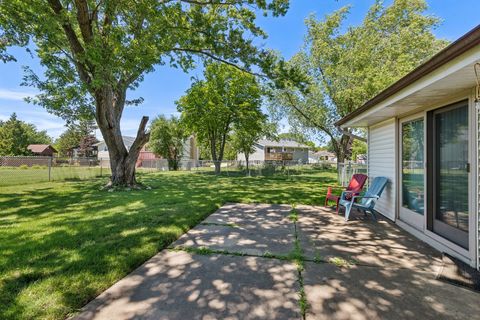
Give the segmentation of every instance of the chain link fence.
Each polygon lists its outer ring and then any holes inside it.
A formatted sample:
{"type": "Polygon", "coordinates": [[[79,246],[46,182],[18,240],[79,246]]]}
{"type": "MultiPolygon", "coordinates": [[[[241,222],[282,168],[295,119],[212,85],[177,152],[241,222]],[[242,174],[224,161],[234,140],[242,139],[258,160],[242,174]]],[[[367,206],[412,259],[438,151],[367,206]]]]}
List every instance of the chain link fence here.
{"type": "Polygon", "coordinates": [[[79,158],[75,159],[67,158],[58,158],[34,156],[17,156],[15,157],[0,157],[0,186],[5,186],[21,184],[27,184],[52,181],[79,180],[90,179],[104,175],[108,176],[110,171],[108,166],[101,166],[101,160],[89,158],[79,158]]]}
{"type": "MultiPolygon", "coordinates": [[[[264,176],[279,174],[284,174],[288,175],[305,173],[314,169],[336,171],[336,163],[326,162],[311,164],[305,163],[301,161],[249,161],[248,168],[246,161],[229,160],[227,161],[200,160],[183,160],[178,163],[178,171],[188,171],[196,173],[208,173],[215,174],[216,163],[220,168],[220,174],[229,175],[264,176]]],[[[168,160],[164,159],[148,159],[137,162],[137,170],[141,170],[149,172],[158,171],[170,171],[172,170],[168,160]]]]}
{"type": "MultiPolygon", "coordinates": [[[[29,184],[41,182],[56,181],[83,180],[99,177],[108,177],[110,173],[110,164],[109,159],[86,158],[58,158],[31,156],[22,156],[20,157],[0,157],[0,186],[5,186],[21,184],[29,184]]],[[[352,175],[356,173],[367,173],[367,168],[365,164],[345,163],[338,164],[326,161],[312,164],[305,163],[300,161],[249,161],[248,168],[245,161],[225,161],[217,162],[209,160],[183,160],[178,163],[178,171],[184,171],[202,174],[215,174],[215,163],[219,165],[221,175],[234,176],[265,176],[284,175],[288,176],[313,173],[311,170],[337,172],[339,184],[343,186],[347,185],[352,175]]],[[[172,171],[172,165],[167,159],[145,159],[137,161],[137,172],[147,172],[172,171]]]]}

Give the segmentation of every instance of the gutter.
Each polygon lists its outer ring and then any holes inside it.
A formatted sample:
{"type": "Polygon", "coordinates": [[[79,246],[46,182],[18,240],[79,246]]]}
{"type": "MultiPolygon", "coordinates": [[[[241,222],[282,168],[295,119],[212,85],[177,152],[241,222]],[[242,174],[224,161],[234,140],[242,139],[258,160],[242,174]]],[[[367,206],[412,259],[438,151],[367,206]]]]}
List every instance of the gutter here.
{"type": "Polygon", "coordinates": [[[407,87],[416,81],[430,73],[436,69],[456,58],[467,51],[480,44],[480,24],[455,41],[428,60],[419,66],[402,78],[381,92],[376,96],[357,109],[335,123],[336,126],[339,127],[366,111],[407,87]]]}

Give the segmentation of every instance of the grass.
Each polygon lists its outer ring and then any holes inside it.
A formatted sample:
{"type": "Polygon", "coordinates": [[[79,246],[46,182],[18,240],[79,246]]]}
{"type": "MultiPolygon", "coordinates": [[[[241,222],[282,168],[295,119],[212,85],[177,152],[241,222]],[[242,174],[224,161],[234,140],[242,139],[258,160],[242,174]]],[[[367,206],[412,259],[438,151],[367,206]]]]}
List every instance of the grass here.
{"type": "MultiPolygon", "coordinates": [[[[32,167],[0,167],[0,187],[35,183],[48,182],[49,180],[49,169],[45,166],[36,166],[32,167]]],[[[108,169],[97,167],[81,167],[69,166],[67,167],[51,167],[50,176],[51,181],[80,180],[91,179],[102,175],[106,176],[108,169]]]]}
{"type": "Polygon", "coordinates": [[[159,251],[164,248],[226,202],[237,202],[322,204],[327,186],[335,183],[336,173],[311,170],[287,176],[247,177],[241,175],[215,176],[210,174],[174,173],[149,173],[140,175],[139,180],[153,188],[149,190],[122,192],[108,192],[99,190],[106,183],[104,179],[85,181],[42,183],[4,187],[0,189],[0,319],[62,319],[77,312],[83,305],[159,251]]]}
{"type": "Polygon", "coordinates": [[[291,254],[291,258],[295,263],[297,267],[297,280],[299,284],[299,302],[300,312],[303,320],[306,318],[306,314],[309,307],[304,286],[304,281],[303,274],[305,266],[305,258],[300,244],[297,224],[298,220],[298,212],[295,207],[295,205],[292,205],[292,209],[290,214],[290,218],[294,225],[294,248],[291,254]]]}

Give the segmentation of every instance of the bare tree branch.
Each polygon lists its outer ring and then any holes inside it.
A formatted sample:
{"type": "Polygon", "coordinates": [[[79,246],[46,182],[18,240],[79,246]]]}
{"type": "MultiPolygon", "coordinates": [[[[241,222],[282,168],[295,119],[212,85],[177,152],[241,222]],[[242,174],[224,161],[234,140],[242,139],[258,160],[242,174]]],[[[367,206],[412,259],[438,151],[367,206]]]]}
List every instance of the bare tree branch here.
{"type": "Polygon", "coordinates": [[[175,47],[177,48],[172,48],[171,51],[175,51],[188,52],[206,56],[216,61],[218,61],[224,63],[233,67],[243,72],[259,77],[263,78],[267,78],[267,76],[266,75],[250,71],[236,64],[224,59],[217,56],[211,53],[205,49],[183,48],[175,47]]]}

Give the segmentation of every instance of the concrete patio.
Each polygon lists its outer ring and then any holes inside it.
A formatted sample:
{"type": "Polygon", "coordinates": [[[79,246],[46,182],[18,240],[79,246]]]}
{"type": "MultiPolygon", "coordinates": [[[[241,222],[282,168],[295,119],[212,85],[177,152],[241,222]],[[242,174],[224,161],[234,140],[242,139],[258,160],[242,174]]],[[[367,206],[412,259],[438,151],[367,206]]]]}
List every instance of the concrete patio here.
{"type": "Polygon", "coordinates": [[[464,319],[480,314],[480,295],[472,291],[435,280],[436,273],[441,265],[441,254],[383,219],[375,223],[362,215],[354,214],[351,221],[346,222],[332,210],[320,207],[296,206],[297,221],[291,217],[292,207],[284,205],[243,204],[226,204],[175,242],[170,248],[161,252],[85,306],[76,319],[309,319],[464,319]],[[299,264],[298,258],[298,248],[304,253],[299,264]]]}

